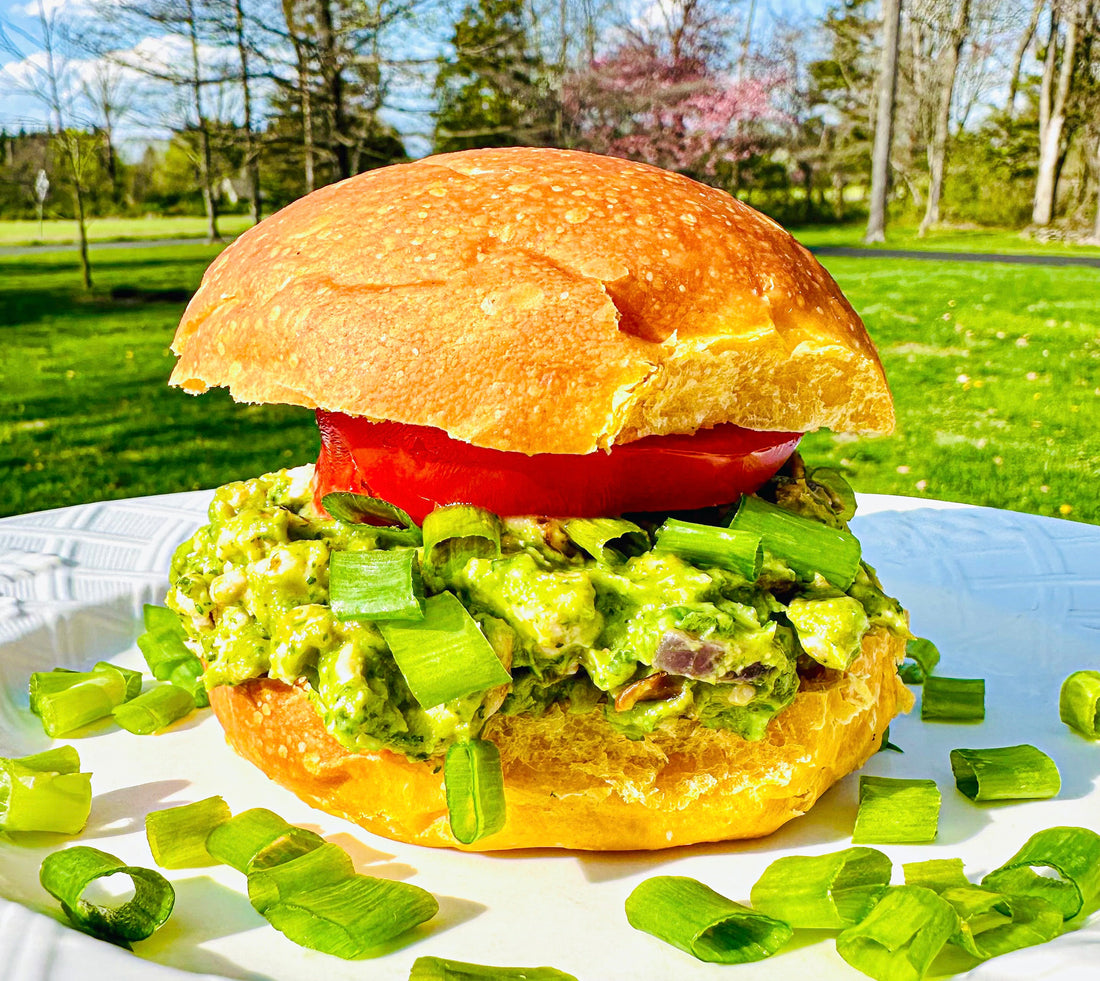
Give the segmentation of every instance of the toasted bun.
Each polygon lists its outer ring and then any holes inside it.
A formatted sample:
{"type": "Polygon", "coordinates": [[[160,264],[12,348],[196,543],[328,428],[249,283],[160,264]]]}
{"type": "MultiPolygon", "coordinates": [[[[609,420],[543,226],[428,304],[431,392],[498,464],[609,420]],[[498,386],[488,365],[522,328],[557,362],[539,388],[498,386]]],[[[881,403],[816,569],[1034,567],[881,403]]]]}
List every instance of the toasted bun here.
{"type": "Polygon", "coordinates": [[[503,831],[465,847],[450,835],[441,769],[433,763],[414,763],[394,753],[351,754],[334,740],[301,690],[265,678],[211,691],[211,704],[235,750],[311,805],[348,819],[383,837],[421,844],[483,851],[532,847],[556,847],[593,850],[652,849],[709,841],[761,837],[808,810],[827,788],[874,754],[892,717],[911,708],[913,697],[899,680],[895,668],[904,652],[904,640],[878,629],[865,636],[862,652],[847,673],[826,683],[804,683],[794,703],[773,720],[763,741],[750,742],[726,731],[703,728],[690,722],[635,742],[612,731],[599,712],[575,716],[556,709],[541,717],[492,717],[485,734],[501,751],[508,819],[503,831]]]}
{"type": "Polygon", "coordinates": [[[887,433],[893,429],[893,408],[881,365],[859,318],[821,265],[782,228],[728,194],[644,164],[570,151],[516,148],[462,152],[372,171],[314,192],[242,235],[210,267],[172,343],[179,357],[171,382],[195,393],[225,385],[239,401],[291,403],[435,428],[475,445],[527,453],[584,453],[653,434],[682,433],[725,422],[759,430],[804,431],[828,426],[837,431],[887,433]]]}

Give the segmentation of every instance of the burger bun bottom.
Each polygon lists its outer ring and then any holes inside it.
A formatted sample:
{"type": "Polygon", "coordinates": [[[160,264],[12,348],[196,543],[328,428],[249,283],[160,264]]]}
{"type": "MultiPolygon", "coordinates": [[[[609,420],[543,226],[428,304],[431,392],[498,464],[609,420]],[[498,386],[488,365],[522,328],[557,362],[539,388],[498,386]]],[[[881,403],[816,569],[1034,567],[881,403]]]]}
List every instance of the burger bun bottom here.
{"type": "Polygon", "coordinates": [[[755,742],[685,720],[635,742],[612,731],[599,710],[577,715],[555,707],[542,716],[493,716],[482,734],[500,749],[505,784],[507,819],[504,829],[471,845],[461,845],[450,833],[441,762],[413,762],[394,752],[351,753],[330,735],[303,690],[266,677],[212,690],[210,701],[232,748],[307,803],[393,840],[476,851],[549,847],[585,850],[657,849],[703,842],[761,837],[809,810],[825,790],[876,753],[891,719],[912,707],[913,698],[895,670],[904,653],[904,639],[877,628],[865,636],[861,652],[847,672],[812,681],[804,680],[795,701],[771,721],[765,738],[755,742]]]}

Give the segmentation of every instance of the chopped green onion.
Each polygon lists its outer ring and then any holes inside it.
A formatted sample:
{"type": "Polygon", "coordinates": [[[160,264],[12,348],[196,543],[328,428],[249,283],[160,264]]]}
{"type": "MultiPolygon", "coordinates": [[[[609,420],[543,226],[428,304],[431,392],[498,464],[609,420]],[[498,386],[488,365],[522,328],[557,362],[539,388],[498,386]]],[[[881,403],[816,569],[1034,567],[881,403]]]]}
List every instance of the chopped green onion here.
{"type": "Polygon", "coordinates": [[[80,764],[78,752],[72,745],[62,745],[28,756],[12,759],[11,761],[31,770],[64,774],[80,772],[80,764]]]}
{"type": "Polygon", "coordinates": [[[792,935],[792,928],[785,923],[728,899],[695,880],[687,877],[659,876],[645,880],[633,890],[626,901],[627,920],[634,928],[647,932],[703,961],[727,964],[748,963],[769,957],[785,945],[792,935]]]}
{"type": "Polygon", "coordinates": [[[110,715],[113,709],[127,700],[128,680],[119,670],[108,664],[102,662],[91,672],[52,671],[31,673],[29,686],[31,710],[41,718],[45,732],[52,737],[58,737],[110,715]]]}
{"type": "Polygon", "coordinates": [[[820,856],[791,856],[778,859],[770,865],[752,888],[750,896],[753,908],[788,924],[793,928],[824,929],[841,928],[858,923],[869,913],[890,882],[892,867],[890,858],[875,849],[855,847],[820,856]]]}
{"type": "Polygon", "coordinates": [[[0,831],[41,831],[68,834],[78,834],[87,823],[91,805],[91,773],[78,773],[80,764],[76,750],[68,745],[21,758],[0,758],[0,831]]]}
{"type": "Polygon", "coordinates": [[[207,839],[213,829],[231,819],[231,812],[224,799],[218,795],[188,804],[147,813],[145,821],[146,834],[151,853],[158,866],[169,869],[192,868],[213,864],[215,860],[207,848],[207,839]]]}
{"type": "Polygon", "coordinates": [[[99,673],[115,671],[122,675],[125,683],[125,702],[137,697],[141,693],[143,685],[143,677],[141,672],[104,661],[99,661],[93,668],[93,673],[99,673]]]}
{"type": "Polygon", "coordinates": [[[1059,715],[1063,722],[1087,738],[1093,739],[1100,738],[1100,671],[1090,670],[1080,670],[1068,676],[1061,687],[1059,701],[1059,715]]]}
{"type": "Polygon", "coordinates": [[[168,682],[189,692],[193,698],[197,707],[206,707],[209,703],[207,692],[202,682],[203,666],[201,661],[186,644],[186,633],[177,615],[169,609],[146,604],[144,608],[144,621],[147,631],[137,638],[137,643],[155,680],[168,682]]]}
{"type": "Polygon", "coordinates": [[[289,860],[262,869],[253,867],[248,874],[248,892],[253,906],[277,929],[297,944],[347,959],[363,957],[382,944],[435,915],[439,904],[431,893],[407,883],[355,874],[350,856],[336,845],[325,843],[316,848],[289,860]]]}
{"type": "Polygon", "coordinates": [[[808,482],[819,486],[826,490],[832,500],[834,512],[844,521],[851,519],[856,513],[857,503],[854,491],[840,470],[828,467],[816,467],[809,471],[807,475],[808,482]]]}
{"type": "Polygon", "coordinates": [[[1010,896],[970,883],[964,874],[962,859],[954,858],[908,863],[903,866],[906,884],[926,887],[933,890],[952,905],[960,919],[960,927],[950,941],[961,947],[973,956],[982,960],[1017,949],[1050,940],[1061,931],[1062,914],[1046,900],[1028,896],[1010,896]]]}
{"type": "Polygon", "coordinates": [[[926,678],[924,682],[921,709],[922,721],[975,722],[985,720],[985,683],[983,679],[969,679],[947,678],[933,675],[926,678]]]}
{"type": "Polygon", "coordinates": [[[291,825],[275,813],[264,808],[254,808],[245,811],[213,827],[206,840],[206,848],[211,857],[244,873],[257,869],[263,869],[288,861],[325,844],[324,839],[314,832],[291,825]]]}
{"type": "Polygon", "coordinates": [[[342,620],[423,620],[424,589],[415,548],[389,550],[333,551],[330,560],[330,600],[333,613],[342,620]]]}
{"type": "Polygon", "coordinates": [[[556,969],[548,967],[524,968],[487,966],[430,956],[421,956],[413,964],[408,981],[486,981],[560,981],[577,981],[576,977],[556,969]]]}
{"type": "Polygon", "coordinates": [[[866,919],[840,933],[836,939],[836,948],[841,957],[857,970],[879,981],[916,981],[924,976],[933,961],[958,928],[959,920],[952,906],[933,891],[922,887],[905,885],[890,888],[866,919]]]}
{"type": "Polygon", "coordinates": [[[419,539],[419,530],[407,512],[381,499],[349,492],[332,492],[322,497],[322,506],[328,514],[337,520],[347,524],[361,525],[392,526],[397,525],[416,532],[419,539]]]}
{"type": "Polygon", "coordinates": [[[940,661],[940,654],[936,645],[926,638],[912,638],[907,641],[905,654],[906,662],[899,667],[898,673],[905,684],[922,685],[931,674],[940,661]]]}
{"type": "Polygon", "coordinates": [[[861,554],[860,544],[853,534],[804,517],[772,504],[754,495],[743,496],[730,526],[735,531],[748,532],[761,538],[764,550],[786,561],[801,579],[810,580],[819,572],[831,585],[846,591],[852,584],[858,571],[861,554]]]}
{"type": "Polygon", "coordinates": [[[958,790],[973,801],[1028,799],[1048,799],[1058,794],[1061,784],[1059,771],[1051,758],[1033,746],[1025,745],[983,749],[953,749],[949,755],[958,790]]]}
{"type": "Polygon", "coordinates": [[[699,567],[716,567],[735,573],[752,583],[759,577],[763,559],[763,551],[760,535],[745,531],[740,531],[668,518],[657,530],[654,551],[669,552],[699,567]]]}
{"type": "Polygon", "coordinates": [[[1063,924],[1061,912],[1046,900],[1030,896],[1012,896],[990,891],[974,885],[944,889],[940,896],[952,905],[960,919],[960,926],[951,941],[978,959],[985,960],[998,955],[1051,940],[1061,932],[1063,924]]]}
{"type": "Polygon", "coordinates": [[[1090,909],[1100,896],[1100,835],[1088,829],[1076,827],[1055,827],[1038,832],[1006,863],[982,879],[982,886],[1013,896],[1031,896],[1046,900],[1059,909],[1064,919],[1071,919],[1083,909],[1090,909]],[[1037,873],[1035,868],[1051,869],[1058,873],[1058,878],[1037,873]]]}
{"type": "Polygon", "coordinates": [[[170,883],[154,870],[124,865],[118,858],[97,849],[85,846],[75,846],[46,856],[40,870],[40,880],[43,887],[58,900],[69,919],[80,929],[102,939],[126,943],[147,938],[166,921],[174,905],[174,892],[170,883]],[[129,876],[133,884],[134,896],[117,906],[96,905],[83,898],[83,894],[90,884],[97,879],[118,874],[129,876]]]}
{"type": "Polygon", "coordinates": [[[134,734],[145,735],[156,732],[185,717],[195,709],[195,701],[190,692],[171,684],[165,683],[156,686],[135,698],[115,708],[112,713],[115,720],[122,728],[134,734]]]}
{"type": "Polygon", "coordinates": [[[903,864],[905,884],[925,887],[939,893],[948,888],[969,886],[971,884],[965,875],[963,861],[958,858],[934,859],[918,862],[903,864]]]}
{"type": "Polygon", "coordinates": [[[493,743],[485,740],[467,740],[452,744],[446,755],[444,767],[444,779],[451,831],[457,840],[466,845],[499,831],[504,826],[506,818],[503,777],[499,751],[493,743]]]}
{"type": "Polygon", "coordinates": [[[597,561],[606,565],[622,561],[624,556],[639,554],[647,550],[650,544],[648,537],[640,526],[625,518],[599,518],[573,519],[565,522],[564,529],[571,541],[597,561]],[[612,546],[612,541],[618,545],[612,546]]]}
{"type": "Polygon", "coordinates": [[[471,505],[449,505],[436,508],[425,516],[423,532],[424,536],[424,564],[438,579],[437,586],[448,585],[472,558],[494,558],[500,555],[501,522],[497,515],[485,509],[471,505]]]}
{"type": "Polygon", "coordinates": [[[859,805],[852,840],[856,843],[897,843],[934,841],[937,834],[941,796],[935,781],[926,779],[902,779],[862,775],[859,781],[859,805]]]}
{"type": "Polygon", "coordinates": [[[501,523],[497,515],[483,508],[472,505],[455,504],[435,508],[425,516],[423,531],[425,552],[429,552],[438,546],[450,540],[478,539],[485,543],[481,554],[488,556],[500,556],[501,523]]]}
{"type": "Polygon", "coordinates": [[[890,736],[890,728],[888,725],[883,733],[882,738],[878,752],[892,751],[904,754],[904,750],[900,747],[892,742],[890,736]]]}
{"type": "Polygon", "coordinates": [[[424,620],[418,622],[382,621],[378,625],[413,695],[425,710],[462,696],[508,683],[510,676],[479,628],[476,622],[452,593],[444,592],[426,599],[424,620]]]}

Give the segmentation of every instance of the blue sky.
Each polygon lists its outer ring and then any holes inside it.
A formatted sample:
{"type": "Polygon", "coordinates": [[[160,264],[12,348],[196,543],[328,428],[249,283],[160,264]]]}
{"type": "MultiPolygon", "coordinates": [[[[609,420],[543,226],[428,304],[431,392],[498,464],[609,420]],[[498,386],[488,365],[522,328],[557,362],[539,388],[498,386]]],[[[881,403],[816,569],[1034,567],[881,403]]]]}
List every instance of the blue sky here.
{"type": "MultiPolygon", "coordinates": [[[[40,45],[35,42],[39,35],[38,0],[0,0],[0,27],[15,51],[0,48],[0,127],[10,130],[22,128],[37,129],[46,123],[47,111],[42,101],[27,92],[35,84],[36,64],[41,57],[40,45]]],[[[762,30],[778,16],[788,21],[805,22],[820,15],[829,5],[830,0],[756,0],[756,24],[762,30]]],[[[65,100],[72,124],[88,123],[90,117],[80,109],[79,81],[82,77],[86,80],[93,71],[93,61],[88,56],[75,53],[67,64],[74,94],[65,100]]],[[[123,139],[137,145],[167,135],[163,127],[141,120],[141,109],[139,105],[122,124],[123,139]]],[[[77,19],[89,11],[89,0],[41,0],[48,14],[56,10],[67,20],[77,19]]],[[[155,93],[148,90],[148,82],[129,82],[132,88],[131,101],[162,104],[170,97],[163,92],[155,93]]],[[[143,43],[146,56],[155,56],[170,47],[164,39],[148,38],[143,43]]],[[[391,119],[403,131],[409,128],[408,121],[399,114],[391,119]]],[[[226,111],[233,116],[234,109],[230,104],[226,111]]],[[[145,113],[151,119],[161,114],[145,113]]],[[[635,0],[641,4],[648,0],[635,0]]]]}

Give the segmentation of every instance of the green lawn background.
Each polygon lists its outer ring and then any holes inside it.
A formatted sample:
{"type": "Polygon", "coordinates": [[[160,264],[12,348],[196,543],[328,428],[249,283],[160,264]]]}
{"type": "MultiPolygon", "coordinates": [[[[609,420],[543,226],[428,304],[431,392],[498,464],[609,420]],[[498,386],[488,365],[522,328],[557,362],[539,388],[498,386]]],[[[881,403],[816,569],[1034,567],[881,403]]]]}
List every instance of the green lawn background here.
{"type": "MultiPolygon", "coordinates": [[[[806,436],[803,450],[810,461],[841,466],[859,490],[963,501],[1100,523],[1100,271],[1090,268],[872,258],[825,258],[825,263],[867,322],[887,369],[898,411],[898,431],[892,438],[866,439],[821,432],[806,436]]],[[[0,256],[0,466],[8,477],[0,514],[19,513],[88,501],[205,487],[313,458],[318,446],[311,412],[293,407],[235,405],[221,390],[195,398],[166,386],[172,363],[168,347],[185,300],[218,248],[199,244],[167,248],[95,250],[96,289],[90,297],[80,294],[75,259],[68,253],[0,256]]]]}

